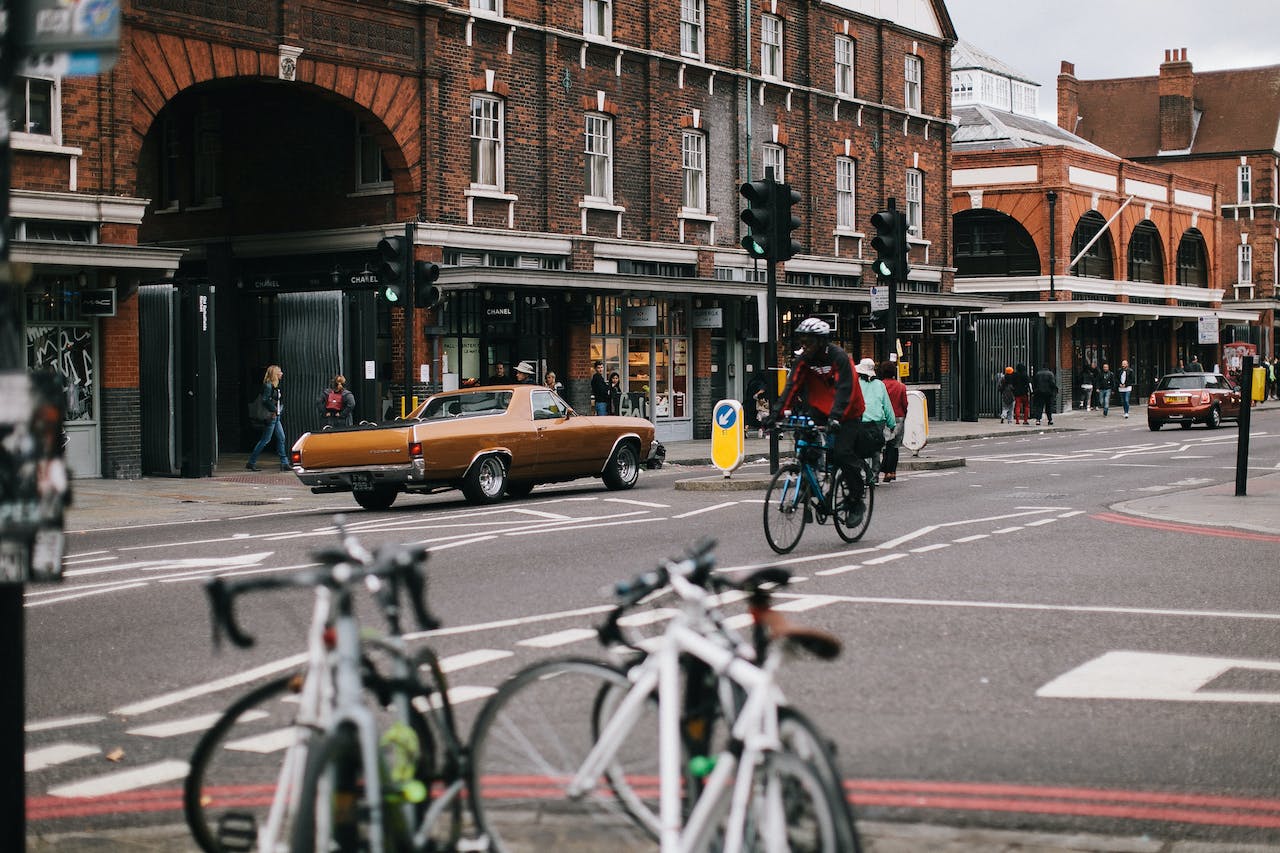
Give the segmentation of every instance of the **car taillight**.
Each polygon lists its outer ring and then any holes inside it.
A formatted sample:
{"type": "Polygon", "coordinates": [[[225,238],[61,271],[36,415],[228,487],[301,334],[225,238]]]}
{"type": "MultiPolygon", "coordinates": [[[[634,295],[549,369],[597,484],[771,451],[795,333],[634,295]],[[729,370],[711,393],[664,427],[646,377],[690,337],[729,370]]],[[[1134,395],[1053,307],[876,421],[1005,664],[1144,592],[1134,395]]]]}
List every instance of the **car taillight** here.
{"type": "Polygon", "coordinates": [[[301,465],[301,452],[298,450],[292,450],[290,456],[292,464],[301,465]]]}
{"type": "Polygon", "coordinates": [[[422,442],[418,441],[410,442],[409,449],[411,457],[416,458],[422,458],[423,455],[422,442]]]}
{"type": "Polygon", "coordinates": [[[1157,401],[1156,394],[1152,393],[1149,398],[1148,405],[1151,406],[1156,405],[1157,401]]]}
{"type": "Polygon", "coordinates": [[[1207,404],[1211,402],[1211,397],[1210,393],[1206,391],[1202,391],[1200,398],[1200,404],[1207,404]]]}

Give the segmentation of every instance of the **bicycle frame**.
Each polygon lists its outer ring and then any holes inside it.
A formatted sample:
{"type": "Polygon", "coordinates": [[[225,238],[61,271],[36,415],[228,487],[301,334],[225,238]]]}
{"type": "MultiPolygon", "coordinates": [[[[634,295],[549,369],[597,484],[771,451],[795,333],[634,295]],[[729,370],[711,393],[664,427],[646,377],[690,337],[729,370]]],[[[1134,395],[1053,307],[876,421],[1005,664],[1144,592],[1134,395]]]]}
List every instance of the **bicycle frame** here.
{"type": "MultiPolygon", "coordinates": [[[[659,709],[659,836],[662,853],[687,853],[705,848],[717,819],[724,814],[724,795],[732,783],[724,848],[727,853],[736,853],[742,848],[753,772],[766,753],[780,749],[777,715],[781,695],[774,682],[774,662],[762,668],[746,659],[741,650],[727,648],[722,639],[708,637],[689,613],[683,611],[674,618],[652,652],[627,674],[634,684],[603,729],[580,769],[568,786],[567,794],[574,799],[592,790],[637,721],[644,705],[656,691],[659,709]],[[744,688],[747,699],[734,719],[731,731],[733,741],[743,746],[738,757],[729,748],[721,752],[686,823],[681,819],[680,656],[690,654],[744,688]]],[[[706,592],[674,573],[670,581],[683,599],[700,603],[705,600],[706,592]]],[[[781,794],[770,791],[771,812],[777,817],[781,794]]]]}

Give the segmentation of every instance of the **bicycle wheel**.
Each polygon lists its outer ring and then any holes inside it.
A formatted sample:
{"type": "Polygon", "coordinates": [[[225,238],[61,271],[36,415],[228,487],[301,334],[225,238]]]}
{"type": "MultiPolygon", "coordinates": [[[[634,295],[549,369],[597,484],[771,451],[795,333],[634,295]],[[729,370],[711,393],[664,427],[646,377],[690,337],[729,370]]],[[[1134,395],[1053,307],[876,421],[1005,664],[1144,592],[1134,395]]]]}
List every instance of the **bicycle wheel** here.
{"type": "Polygon", "coordinates": [[[798,463],[790,463],[781,467],[770,483],[766,495],[763,512],[764,528],[767,542],[776,553],[785,554],[792,550],[798,542],[810,515],[809,500],[809,487],[802,474],[801,467],[798,463]]]}
{"type": "Polygon", "coordinates": [[[860,853],[861,847],[856,828],[856,820],[853,807],[845,793],[842,776],[836,760],[834,744],[807,716],[792,707],[785,706],[778,709],[779,737],[785,751],[796,756],[811,766],[823,783],[831,800],[836,821],[835,831],[840,841],[839,849],[853,853],[860,853]]]}
{"type": "MultiPolygon", "coordinates": [[[[262,684],[233,703],[197,743],[184,784],[183,805],[185,819],[195,841],[205,853],[245,850],[258,847],[258,833],[266,828],[270,811],[280,782],[281,804],[287,802],[290,780],[300,782],[311,729],[295,725],[297,703],[286,701],[297,694],[301,678],[290,674],[262,684]],[[296,772],[280,775],[286,761],[292,761],[296,772]]],[[[288,839],[289,817],[282,813],[283,824],[275,835],[276,840],[288,839]]]]}
{"type": "Polygon", "coordinates": [[[568,853],[605,850],[615,853],[657,850],[656,823],[658,791],[657,702],[647,701],[600,778],[585,793],[570,799],[566,789],[594,744],[600,729],[630,685],[625,673],[598,660],[567,658],[537,663],[515,674],[486,702],[474,724],[471,743],[472,801],[476,821],[496,853],[521,853],[552,850],[568,853]]]}
{"type": "MultiPolygon", "coordinates": [[[[356,853],[366,844],[366,822],[372,806],[366,799],[365,775],[356,728],[350,724],[343,724],[316,744],[312,749],[303,783],[290,848],[293,853],[314,853],[318,850],[356,853]]],[[[387,849],[395,849],[384,840],[387,849]]]]}
{"type": "Polygon", "coordinates": [[[865,508],[861,518],[851,517],[847,503],[852,491],[848,482],[841,471],[836,473],[833,486],[833,520],[836,531],[844,542],[854,542],[862,538],[869,526],[873,511],[875,494],[875,484],[869,475],[869,469],[864,465],[863,476],[866,482],[863,493],[865,508]]]}
{"type": "Polygon", "coordinates": [[[815,768],[790,753],[767,753],[755,769],[750,803],[747,809],[744,850],[759,853],[783,850],[792,853],[849,853],[848,837],[840,832],[843,811],[815,768]]]}

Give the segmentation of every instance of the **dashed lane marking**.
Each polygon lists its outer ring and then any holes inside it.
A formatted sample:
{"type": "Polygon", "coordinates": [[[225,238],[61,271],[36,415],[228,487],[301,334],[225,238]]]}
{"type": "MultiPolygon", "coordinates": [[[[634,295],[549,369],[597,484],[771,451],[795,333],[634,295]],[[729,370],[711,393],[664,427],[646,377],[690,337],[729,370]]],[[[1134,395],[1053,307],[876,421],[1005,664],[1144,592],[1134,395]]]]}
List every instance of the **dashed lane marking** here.
{"type": "Polygon", "coordinates": [[[167,760],[130,769],[98,776],[71,784],[53,788],[47,792],[50,796],[67,798],[74,797],[92,797],[118,793],[133,790],[151,785],[183,779],[187,774],[189,765],[185,761],[167,760]]]}
{"type": "MultiPolygon", "coordinates": [[[[221,716],[221,711],[206,714],[128,729],[127,734],[149,737],[163,738],[207,730],[213,726],[221,716]]],[[[241,721],[250,721],[266,717],[267,713],[263,711],[249,711],[239,716],[241,721]]]]}
{"type": "Polygon", "coordinates": [[[491,649],[479,649],[442,658],[439,662],[442,672],[449,673],[485,664],[510,657],[515,653],[507,650],[491,649]]]}
{"type": "Polygon", "coordinates": [[[951,543],[937,543],[916,548],[910,549],[911,553],[925,553],[946,548],[951,547],[951,543]]]}
{"type": "Polygon", "coordinates": [[[25,768],[28,773],[45,769],[49,767],[65,763],[100,753],[100,747],[71,743],[59,743],[25,752],[25,768]]]}
{"type": "Polygon", "coordinates": [[[29,722],[24,725],[24,730],[29,733],[89,724],[99,722],[106,718],[100,715],[82,715],[29,722]]]}
{"type": "Polygon", "coordinates": [[[594,629],[572,628],[518,641],[516,645],[537,648],[553,648],[596,637],[597,633],[594,629]]]}

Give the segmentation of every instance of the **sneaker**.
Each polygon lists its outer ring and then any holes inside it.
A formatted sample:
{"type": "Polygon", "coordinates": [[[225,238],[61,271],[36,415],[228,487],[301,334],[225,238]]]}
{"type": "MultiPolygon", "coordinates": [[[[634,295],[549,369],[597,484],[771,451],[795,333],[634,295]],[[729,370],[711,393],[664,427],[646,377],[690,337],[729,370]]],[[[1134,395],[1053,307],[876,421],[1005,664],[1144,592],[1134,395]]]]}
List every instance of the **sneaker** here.
{"type": "Polygon", "coordinates": [[[261,470],[252,462],[247,462],[245,466],[245,470],[257,472],[261,470]]]}
{"type": "Polygon", "coordinates": [[[1005,423],[1005,418],[1003,417],[1000,418],[1000,423],[1003,424],[1005,423]]]}
{"type": "Polygon", "coordinates": [[[1041,420],[1038,419],[1035,423],[1036,426],[1041,426],[1041,420]]]}
{"type": "Polygon", "coordinates": [[[1129,413],[1125,413],[1124,416],[1125,419],[1129,418],[1129,413]]]}
{"type": "Polygon", "coordinates": [[[292,466],[287,463],[280,463],[280,471],[292,471],[292,466]]]}
{"type": "Polygon", "coordinates": [[[848,527],[855,527],[861,524],[865,515],[866,507],[864,500],[858,498],[853,501],[852,505],[847,507],[846,519],[844,523],[848,527]]]}
{"type": "Polygon", "coordinates": [[[1053,419],[1049,419],[1047,423],[1050,426],[1054,425],[1054,422],[1051,420],[1053,419]]]}

